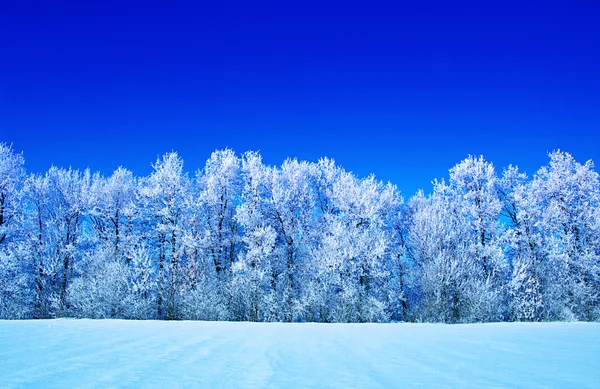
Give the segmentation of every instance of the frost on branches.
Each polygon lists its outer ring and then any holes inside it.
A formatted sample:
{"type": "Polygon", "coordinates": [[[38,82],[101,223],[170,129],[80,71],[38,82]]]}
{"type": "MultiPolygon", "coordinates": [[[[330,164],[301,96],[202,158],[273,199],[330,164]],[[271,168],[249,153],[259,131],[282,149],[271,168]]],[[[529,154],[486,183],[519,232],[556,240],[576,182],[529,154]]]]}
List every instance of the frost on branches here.
{"type": "Polygon", "coordinates": [[[0,143],[0,319],[66,317],[192,320],[359,322],[411,321],[450,322],[581,320],[600,320],[600,182],[591,162],[579,164],[570,154],[558,151],[549,154],[550,162],[530,178],[511,165],[499,176],[493,165],[482,157],[470,156],[449,170],[449,178],[435,181],[430,195],[421,191],[405,203],[394,185],[379,182],[375,177],[359,178],[325,157],[316,163],[288,159],[279,167],[266,165],[255,151],[238,156],[230,149],[214,151],[203,168],[189,175],[180,156],[172,151],[157,160],[149,177],[137,177],[121,166],[109,177],[84,171],[52,167],[44,174],[25,174],[24,159],[8,145],[0,143]]]}

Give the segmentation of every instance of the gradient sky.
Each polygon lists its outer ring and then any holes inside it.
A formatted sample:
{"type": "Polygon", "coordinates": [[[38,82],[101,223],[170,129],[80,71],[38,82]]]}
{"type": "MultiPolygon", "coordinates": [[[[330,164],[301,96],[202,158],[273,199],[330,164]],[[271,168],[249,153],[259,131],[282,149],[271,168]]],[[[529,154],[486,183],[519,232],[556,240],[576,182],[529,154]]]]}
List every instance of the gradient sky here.
{"type": "Polygon", "coordinates": [[[560,149],[571,152],[578,161],[600,160],[600,6],[573,2],[555,3],[459,2],[358,6],[348,2],[328,5],[324,2],[217,2],[213,5],[175,3],[168,7],[115,2],[77,2],[67,3],[0,0],[0,140],[23,152],[28,171],[43,172],[52,164],[65,167],[89,168],[109,174],[120,164],[140,175],[149,173],[158,155],[173,150],[180,152],[190,172],[202,166],[213,150],[229,146],[238,152],[260,150],[266,163],[279,164],[288,156],[314,161],[326,155],[362,177],[373,172],[380,179],[394,182],[407,197],[420,188],[430,189],[432,178],[447,176],[447,170],[469,154],[482,154],[500,170],[511,162],[532,173],[548,161],[545,152],[560,149]]]}

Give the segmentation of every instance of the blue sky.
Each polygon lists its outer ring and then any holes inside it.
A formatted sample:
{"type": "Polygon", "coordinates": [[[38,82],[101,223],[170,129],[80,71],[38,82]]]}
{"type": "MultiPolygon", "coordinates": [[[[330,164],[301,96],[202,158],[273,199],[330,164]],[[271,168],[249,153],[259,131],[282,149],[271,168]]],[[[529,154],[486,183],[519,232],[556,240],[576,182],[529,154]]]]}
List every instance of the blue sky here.
{"type": "Polygon", "coordinates": [[[158,155],[175,149],[182,155],[190,172],[202,166],[214,149],[230,147],[238,152],[259,149],[268,163],[279,164],[287,157],[314,160],[327,155],[361,176],[371,173],[395,184],[409,197],[419,188],[429,189],[432,178],[447,176],[447,170],[469,154],[482,154],[500,169],[513,162],[531,173],[547,162],[546,152],[559,148],[572,153],[578,161],[600,160],[600,91],[599,5],[571,2],[558,3],[458,2],[359,6],[351,3],[299,2],[196,4],[175,3],[168,7],[123,3],[0,1],[0,139],[25,154],[28,171],[44,172],[51,164],[96,170],[108,174],[121,164],[139,174],[148,174],[158,155]]]}

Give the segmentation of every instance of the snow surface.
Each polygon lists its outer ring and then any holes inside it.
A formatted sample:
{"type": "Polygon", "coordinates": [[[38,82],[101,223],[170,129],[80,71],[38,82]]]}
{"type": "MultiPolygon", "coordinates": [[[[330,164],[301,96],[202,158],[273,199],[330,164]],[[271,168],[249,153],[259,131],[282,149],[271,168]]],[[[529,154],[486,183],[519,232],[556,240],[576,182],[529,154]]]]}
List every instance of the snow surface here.
{"type": "Polygon", "coordinates": [[[458,325],[428,324],[294,324],[272,323],[186,322],[61,319],[32,321],[0,321],[0,388],[34,387],[38,388],[113,387],[167,388],[190,387],[215,388],[260,387],[283,388],[305,387],[372,388],[441,388],[446,387],[475,388],[587,388],[600,387],[600,323],[505,323],[458,325]]]}

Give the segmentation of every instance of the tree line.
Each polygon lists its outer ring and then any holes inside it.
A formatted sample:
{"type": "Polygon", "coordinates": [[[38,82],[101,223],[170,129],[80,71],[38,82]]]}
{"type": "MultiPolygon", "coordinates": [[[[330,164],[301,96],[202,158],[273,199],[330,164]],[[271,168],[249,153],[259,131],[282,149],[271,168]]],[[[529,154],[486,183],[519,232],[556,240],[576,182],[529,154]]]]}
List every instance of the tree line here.
{"type": "Polygon", "coordinates": [[[463,322],[572,320],[592,321],[600,319],[600,183],[591,161],[581,165],[568,153],[556,151],[549,154],[550,162],[530,177],[511,165],[499,175],[485,158],[469,156],[449,170],[449,178],[434,182],[430,195],[421,191],[405,202],[395,186],[372,177],[360,178],[324,157],[315,163],[288,159],[280,166],[268,166],[256,151],[237,155],[230,149],[214,151],[203,168],[191,175],[185,171],[182,158],[173,151],[156,160],[151,175],[139,178],[121,166],[106,178],[99,173],[52,167],[44,174],[26,174],[23,156],[6,144],[0,144],[0,318],[16,319],[61,317],[310,322],[376,322],[399,321],[456,323],[463,322]]]}

